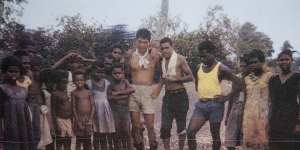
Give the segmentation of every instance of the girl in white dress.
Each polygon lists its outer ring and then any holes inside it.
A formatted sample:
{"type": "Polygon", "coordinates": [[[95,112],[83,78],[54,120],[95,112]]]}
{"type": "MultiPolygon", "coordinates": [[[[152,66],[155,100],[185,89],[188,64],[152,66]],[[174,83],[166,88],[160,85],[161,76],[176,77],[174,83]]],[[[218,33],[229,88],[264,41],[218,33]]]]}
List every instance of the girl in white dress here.
{"type": "Polygon", "coordinates": [[[101,150],[104,149],[110,149],[113,147],[112,143],[113,137],[113,133],[116,133],[114,121],[112,113],[107,97],[107,88],[110,84],[109,81],[104,78],[105,74],[105,72],[104,67],[102,63],[98,63],[96,62],[94,66],[92,68],[92,80],[87,81],[87,84],[90,90],[92,90],[94,100],[95,108],[94,130],[94,149],[97,150],[101,147],[101,150]]]}

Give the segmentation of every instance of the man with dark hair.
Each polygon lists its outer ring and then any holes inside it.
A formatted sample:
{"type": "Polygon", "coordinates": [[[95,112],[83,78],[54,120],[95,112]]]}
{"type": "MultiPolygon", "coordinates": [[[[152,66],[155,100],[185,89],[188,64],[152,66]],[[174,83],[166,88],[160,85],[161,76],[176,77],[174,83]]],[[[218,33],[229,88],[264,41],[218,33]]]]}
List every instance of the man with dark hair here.
{"type": "Polygon", "coordinates": [[[189,106],[188,96],[184,84],[186,82],[193,81],[193,75],[186,61],[184,56],[176,53],[172,46],[172,40],[169,38],[163,38],[160,42],[161,53],[163,57],[162,62],[162,82],[165,86],[165,95],[163,99],[162,109],[161,128],[160,133],[161,131],[161,137],[163,141],[165,150],[170,150],[170,140],[172,124],[175,118],[177,125],[177,131],[179,139],[179,150],[183,150],[186,136],[186,118],[189,106]]]}
{"type": "Polygon", "coordinates": [[[223,118],[224,108],[224,102],[240,91],[241,87],[241,82],[239,78],[235,76],[229,68],[219,62],[216,61],[215,57],[216,53],[216,49],[213,43],[209,41],[205,41],[199,44],[198,49],[200,54],[200,58],[202,62],[198,68],[196,76],[196,85],[195,85],[198,95],[199,101],[195,104],[195,108],[191,119],[189,124],[187,136],[188,136],[188,144],[190,150],[196,150],[197,145],[195,137],[197,133],[205,123],[207,121],[209,121],[211,130],[211,134],[213,139],[213,150],[219,150],[221,146],[220,133],[220,126],[223,118]],[[232,82],[234,88],[232,90],[229,94],[225,96],[221,94],[221,81],[225,79],[232,82]]]}
{"type": "Polygon", "coordinates": [[[157,150],[157,144],[154,129],[154,118],[155,110],[154,101],[151,96],[152,86],[154,83],[154,79],[156,67],[159,63],[159,55],[156,50],[157,49],[150,48],[151,33],[146,29],[139,29],[136,34],[136,48],[129,58],[129,66],[131,75],[131,79],[134,89],[135,87],[135,92],[131,95],[129,103],[129,110],[131,114],[132,126],[132,134],[134,141],[134,145],[137,150],[143,150],[144,148],[143,138],[142,131],[143,127],[140,118],[141,112],[143,115],[148,133],[149,141],[151,150],[157,150]]]}
{"type": "Polygon", "coordinates": [[[268,149],[268,132],[269,124],[268,126],[269,116],[269,91],[268,86],[269,80],[272,76],[272,72],[268,70],[265,66],[265,57],[263,51],[254,49],[248,54],[248,58],[246,62],[249,70],[249,74],[244,78],[245,86],[245,90],[246,96],[244,108],[243,121],[242,125],[243,135],[243,143],[245,149],[261,150],[268,149]]]}
{"type": "Polygon", "coordinates": [[[143,29],[139,29],[136,34],[136,35],[137,40],[139,38],[144,39],[150,41],[151,39],[151,33],[148,29],[142,28],[143,29]]]}

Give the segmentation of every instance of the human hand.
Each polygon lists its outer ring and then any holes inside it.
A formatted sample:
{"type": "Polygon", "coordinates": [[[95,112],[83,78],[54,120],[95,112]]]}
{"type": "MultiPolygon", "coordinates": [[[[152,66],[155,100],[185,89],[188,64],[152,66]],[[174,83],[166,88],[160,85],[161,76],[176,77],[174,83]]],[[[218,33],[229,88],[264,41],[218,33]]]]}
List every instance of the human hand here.
{"type": "Polygon", "coordinates": [[[227,100],[227,96],[221,95],[217,95],[214,97],[217,102],[223,103],[227,100]]]}
{"type": "Polygon", "coordinates": [[[71,52],[67,54],[67,57],[73,58],[78,56],[79,54],[75,52],[71,52]]]}
{"type": "Polygon", "coordinates": [[[165,84],[166,83],[173,83],[179,80],[178,79],[176,76],[167,76],[162,78],[165,84]]]}
{"type": "Polygon", "coordinates": [[[112,91],[112,95],[115,96],[119,95],[121,93],[117,91],[112,91]]]}

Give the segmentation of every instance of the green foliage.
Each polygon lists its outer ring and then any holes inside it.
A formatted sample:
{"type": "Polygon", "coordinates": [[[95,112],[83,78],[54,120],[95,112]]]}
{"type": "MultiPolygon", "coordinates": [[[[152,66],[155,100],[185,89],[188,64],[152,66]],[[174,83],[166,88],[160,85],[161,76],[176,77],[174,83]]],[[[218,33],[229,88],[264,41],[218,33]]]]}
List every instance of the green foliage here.
{"type": "Polygon", "coordinates": [[[21,5],[23,4],[21,3],[25,3],[28,1],[26,0],[0,0],[0,25],[3,24],[5,24],[11,21],[14,21],[15,17],[14,15],[20,16],[22,15],[22,11],[23,9],[21,5]]]}
{"type": "Polygon", "coordinates": [[[271,56],[274,51],[273,50],[273,43],[270,37],[268,37],[265,33],[257,31],[257,27],[253,24],[249,22],[245,22],[241,27],[238,33],[239,37],[238,36],[237,47],[239,53],[243,54],[248,53],[249,50],[256,49],[262,50],[267,56],[271,56]]]}

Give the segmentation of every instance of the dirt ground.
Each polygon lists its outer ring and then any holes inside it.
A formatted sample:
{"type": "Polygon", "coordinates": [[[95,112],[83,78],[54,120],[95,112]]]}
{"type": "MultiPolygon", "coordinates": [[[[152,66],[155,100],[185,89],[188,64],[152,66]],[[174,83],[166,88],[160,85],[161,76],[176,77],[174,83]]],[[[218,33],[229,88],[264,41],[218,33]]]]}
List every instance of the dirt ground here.
{"type": "MultiPolygon", "coordinates": [[[[211,150],[211,138],[209,126],[208,121],[197,134],[197,142],[198,144],[197,149],[200,150],[211,150]]],[[[163,150],[163,145],[161,140],[159,136],[160,135],[161,119],[161,112],[162,98],[164,94],[163,90],[160,95],[156,100],[156,106],[157,110],[155,116],[155,130],[159,146],[158,150],[163,150]]],[[[188,83],[184,85],[186,86],[187,92],[189,96],[189,103],[190,105],[188,113],[187,122],[186,124],[188,125],[190,119],[194,109],[194,105],[197,101],[197,96],[194,85],[193,83],[188,83]]],[[[171,135],[171,149],[173,150],[177,150],[178,148],[177,136],[176,129],[176,124],[174,120],[171,135]]],[[[223,82],[222,85],[222,89],[226,89],[222,93],[226,95],[226,93],[230,92],[231,87],[229,83],[223,82]]],[[[225,134],[224,128],[224,124],[222,124],[221,131],[221,136],[222,142],[224,139],[224,132],[225,134]]],[[[146,146],[148,144],[147,135],[145,131],[144,135],[146,146]]],[[[72,150],[75,150],[75,140],[72,145],[72,150]]],[[[187,143],[185,145],[185,149],[188,150],[187,143]]],[[[147,149],[149,149],[148,145],[146,148],[147,149]]],[[[225,150],[225,147],[221,147],[224,149],[225,150]]],[[[225,111],[226,113],[226,108],[225,111]]]]}
{"type": "MultiPolygon", "coordinates": [[[[210,132],[209,125],[207,122],[197,134],[197,142],[198,144],[197,149],[202,150],[210,150],[211,148],[211,137],[210,132]]],[[[157,139],[159,142],[159,150],[163,150],[163,147],[161,139],[159,138],[159,134],[161,123],[161,114],[162,96],[165,92],[163,90],[160,96],[156,101],[157,101],[157,109],[155,121],[156,122],[155,126],[156,136],[157,134],[157,139]]],[[[190,106],[189,108],[187,120],[187,126],[194,109],[194,105],[197,101],[197,96],[194,85],[193,83],[187,83],[185,86],[187,90],[189,97],[190,106]]],[[[177,137],[176,128],[176,124],[174,120],[171,136],[171,145],[174,150],[178,149],[177,137]]],[[[226,89],[222,92],[225,94],[229,92],[230,92],[231,87],[229,83],[224,82],[223,84],[222,82],[222,89],[226,89]]],[[[225,134],[224,128],[224,124],[222,124],[221,131],[221,136],[222,142],[224,139],[224,132],[225,134]]],[[[187,144],[186,145],[186,149],[188,149],[187,144]]]]}

